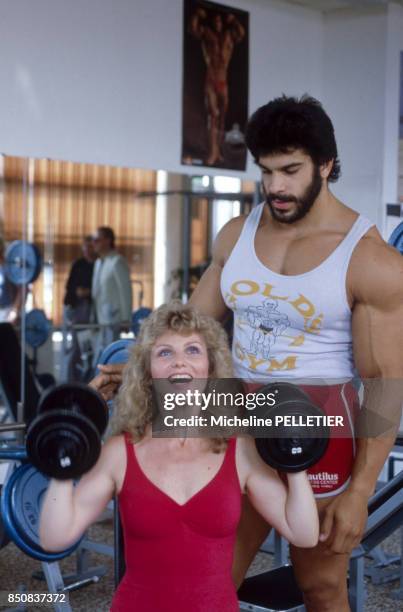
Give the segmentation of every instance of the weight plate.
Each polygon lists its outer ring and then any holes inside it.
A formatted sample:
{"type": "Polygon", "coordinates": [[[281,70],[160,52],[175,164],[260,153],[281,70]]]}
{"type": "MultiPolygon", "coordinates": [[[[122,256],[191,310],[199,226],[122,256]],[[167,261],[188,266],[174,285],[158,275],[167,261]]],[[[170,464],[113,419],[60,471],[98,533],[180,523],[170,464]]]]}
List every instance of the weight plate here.
{"type": "Polygon", "coordinates": [[[18,240],[11,243],[8,247],[5,254],[5,272],[9,280],[16,285],[22,285],[32,283],[38,278],[42,267],[42,259],[38,248],[34,244],[18,240]]]}
{"type": "Polygon", "coordinates": [[[141,307],[132,313],[132,330],[135,336],[137,337],[139,333],[142,321],[146,319],[151,313],[153,311],[149,308],[145,307],[141,307]]]}
{"type": "MultiPolygon", "coordinates": [[[[3,488],[1,499],[1,513],[6,531],[11,540],[25,553],[31,557],[40,561],[51,563],[59,560],[71,554],[78,546],[81,539],[67,549],[56,553],[49,553],[43,550],[39,545],[38,528],[38,519],[44,490],[47,486],[48,480],[42,476],[39,478],[35,475],[38,474],[34,467],[29,464],[24,464],[16,469],[7,481],[3,488]],[[30,534],[29,540],[24,537],[24,532],[21,533],[16,524],[15,519],[14,512],[22,503],[27,503],[28,512],[25,513],[29,523],[23,527],[28,527],[30,534]],[[22,488],[24,495],[20,496],[14,496],[14,488],[19,486],[19,482],[22,477],[27,485],[22,488]],[[38,546],[32,546],[29,541],[38,541],[38,546]],[[28,491],[33,492],[33,499],[29,498],[28,491]]],[[[23,517],[24,513],[19,513],[19,518],[23,517]]]]}
{"type": "Polygon", "coordinates": [[[322,424],[310,426],[303,425],[306,416],[323,416],[324,414],[319,408],[309,403],[305,403],[301,400],[297,403],[290,400],[269,409],[264,416],[272,419],[272,426],[267,428],[267,437],[261,437],[261,428],[259,437],[256,436],[256,447],[262,459],[273,468],[286,472],[296,472],[308,469],[322,457],[328,446],[330,432],[328,427],[322,424]],[[286,416],[290,418],[289,424],[282,424],[275,426],[277,416],[286,416]]]}
{"type": "Polygon", "coordinates": [[[390,245],[394,247],[403,255],[403,222],[401,222],[394,230],[391,235],[388,242],[390,245]]]}
{"type": "Polygon", "coordinates": [[[275,402],[276,406],[281,404],[286,401],[297,401],[301,400],[305,402],[309,402],[310,400],[308,395],[298,386],[294,384],[281,381],[283,382],[279,382],[271,383],[257,390],[256,393],[262,393],[265,395],[274,394],[275,402]]]}
{"type": "Polygon", "coordinates": [[[85,384],[81,383],[68,384],[68,383],[46,389],[42,395],[39,402],[38,411],[40,413],[62,409],[79,412],[87,417],[97,428],[100,437],[106,428],[109,416],[107,404],[97,391],[85,384]]]}
{"type": "MultiPolygon", "coordinates": [[[[3,520],[2,521],[2,516],[0,513],[0,549],[6,546],[10,540],[4,527],[3,520]]],[[[1,485],[0,487],[0,497],[1,499],[2,491],[3,487],[1,485]]]]}
{"type": "Polygon", "coordinates": [[[26,444],[28,456],[33,465],[41,472],[47,476],[62,480],[77,478],[91,469],[98,459],[101,449],[100,435],[94,424],[86,417],[80,413],[69,410],[57,410],[39,414],[32,422],[27,433],[26,444]]]}
{"type": "Polygon", "coordinates": [[[297,472],[309,469],[313,465],[319,461],[326,451],[329,440],[324,438],[304,438],[298,441],[284,438],[257,438],[255,441],[257,450],[263,461],[275,469],[285,472],[297,472]]]}
{"type": "Polygon", "coordinates": [[[38,348],[46,342],[51,332],[51,323],[47,318],[43,310],[38,309],[34,309],[27,313],[25,318],[26,340],[27,344],[33,348],[38,348]]]}
{"type": "Polygon", "coordinates": [[[25,471],[17,480],[11,492],[11,506],[14,519],[14,523],[22,538],[31,546],[35,548],[41,548],[39,538],[39,515],[44,496],[50,480],[31,466],[31,468],[25,471]]]}
{"type": "Polygon", "coordinates": [[[122,339],[114,342],[107,346],[102,352],[98,362],[103,365],[127,363],[130,357],[131,352],[130,350],[135,343],[133,339],[122,339]]]}

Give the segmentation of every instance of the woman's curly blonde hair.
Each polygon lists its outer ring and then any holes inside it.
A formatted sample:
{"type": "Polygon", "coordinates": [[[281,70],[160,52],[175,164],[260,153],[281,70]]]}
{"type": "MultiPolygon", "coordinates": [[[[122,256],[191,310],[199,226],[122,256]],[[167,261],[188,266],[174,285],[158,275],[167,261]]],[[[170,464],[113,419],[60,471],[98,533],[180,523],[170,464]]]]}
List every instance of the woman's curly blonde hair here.
{"type": "MultiPolygon", "coordinates": [[[[221,325],[211,318],[200,314],[191,306],[182,304],[179,300],[175,300],[158,308],[142,323],[139,335],[132,350],[130,358],[123,371],[123,381],[115,404],[115,408],[110,425],[110,434],[116,435],[127,431],[135,442],[140,440],[144,437],[147,427],[151,422],[153,417],[152,380],[150,366],[151,350],[158,338],[168,331],[172,331],[184,335],[195,333],[201,334],[207,348],[209,363],[209,377],[218,379],[233,377],[232,361],[227,336],[221,325]]],[[[215,452],[219,452],[225,445],[223,438],[212,440],[212,447],[215,452]]]]}

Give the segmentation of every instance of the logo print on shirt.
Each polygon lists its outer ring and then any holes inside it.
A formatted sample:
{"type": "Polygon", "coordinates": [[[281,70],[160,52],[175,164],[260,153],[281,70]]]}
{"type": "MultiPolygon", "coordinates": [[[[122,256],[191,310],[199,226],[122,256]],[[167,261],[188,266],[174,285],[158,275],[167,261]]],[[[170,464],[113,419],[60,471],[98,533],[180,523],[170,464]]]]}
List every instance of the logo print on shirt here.
{"type": "Polygon", "coordinates": [[[297,370],[298,353],[290,354],[279,359],[276,355],[275,345],[277,340],[280,336],[289,340],[289,347],[298,347],[304,344],[306,334],[320,335],[323,324],[324,314],[317,314],[315,306],[306,296],[300,293],[292,295],[281,295],[275,294],[275,286],[268,283],[260,284],[253,280],[241,279],[232,283],[230,291],[225,294],[225,300],[235,315],[235,326],[243,331],[244,340],[246,328],[250,330],[247,334],[248,344],[241,345],[237,340],[233,344],[235,358],[240,361],[247,361],[249,369],[256,371],[271,372],[282,370],[297,370]],[[287,315],[279,310],[285,302],[300,319],[299,329],[292,325],[287,315]],[[247,299],[252,296],[260,295],[264,298],[260,306],[247,306],[247,299]],[[242,310],[242,303],[246,302],[246,309],[242,310]]]}
{"type": "Polygon", "coordinates": [[[248,351],[258,357],[269,360],[271,348],[276,341],[277,337],[281,335],[290,326],[289,317],[278,310],[278,302],[271,299],[265,299],[261,306],[249,306],[246,313],[248,322],[253,329],[250,344],[248,351]]]}

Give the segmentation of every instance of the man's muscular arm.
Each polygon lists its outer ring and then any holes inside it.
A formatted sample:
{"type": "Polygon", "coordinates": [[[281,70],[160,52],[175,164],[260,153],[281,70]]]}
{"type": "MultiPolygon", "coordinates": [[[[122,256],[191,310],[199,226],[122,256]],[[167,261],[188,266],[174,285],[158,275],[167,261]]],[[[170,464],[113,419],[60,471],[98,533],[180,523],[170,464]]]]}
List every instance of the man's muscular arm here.
{"type": "Polygon", "coordinates": [[[245,35],[245,29],[232,13],[227,16],[226,21],[231,33],[232,38],[235,43],[241,42],[245,35]]]}
{"type": "Polygon", "coordinates": [[[359,446],[352,477],[351,487],[361,491],[369,497],[374,491],[378,475],[393,445],[400,422],[402,405],[403,359],[403,259],[397,251],[382,242],[375,245],[368,244],[365,260],[368,264],[361,271],[357,294],[357,306],[354,310],[353,319],[353,337],[355,360],[359,374],[364,382],[364,406],[368,414],[367,421],[367,435],[359,440],[359,446]]]}
{"type": "Polygon", "coordinates": [[[350,275],[354,300],[352,326],[355,363],[360,376],[364,382],[364,409],[365,431],[358,433],[357,448],[350,485],[346,490],[327,506],[321,528],[321,537],[334,552],[349,552],[359,543],[367,520],[367,505],[369,497],[373,494],[379,473],[393,445],[401,416],[403,369],[403,258],[393,249],[375,237],[364,239],[353,256],[350,275]]]}
{"type": "Polygon", "coordinates": [[[205,10],[201,8],[198,8],[191,18],[190,23],[190,33],[198,39],[202,38],[205,32],[205,27],[202,23],[205,21],[207,14],[205,10]]]}
{"type": "Polygon", "coordinates": [[[211,316],[217,320],[223,320],[228,313],[228,310],[222,295],[220,286],[222,269],[232,250],[240,234],[245,218],[244,216],[240,216],[229,221],[220,231],[213,246],[212,261],[210,265],[202,276],[196,288],[190,298],[189,303],[203,314],[211,316]]]}

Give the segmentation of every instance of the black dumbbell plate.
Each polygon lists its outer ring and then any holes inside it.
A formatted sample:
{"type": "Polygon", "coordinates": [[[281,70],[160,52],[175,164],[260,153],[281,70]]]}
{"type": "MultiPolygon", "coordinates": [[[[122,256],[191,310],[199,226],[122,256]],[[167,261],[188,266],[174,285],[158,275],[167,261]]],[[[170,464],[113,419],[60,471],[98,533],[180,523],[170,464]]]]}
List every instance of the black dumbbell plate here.
{"type": "Polygon", "coordinates": [[[91,469],[99,457],[101,446],[99,432],[93,423],[82,414],[66,410],[58,410],[39,414],[30,425],[26,441],[27,453],[32,464],[41,472],[47,476],[62,480],[76,478],[91,469]]]}
{"type": "Polygon", "coordinates": [[[109,412],[106,403],[100,395],[93,388],[81,383],[75,383],[73,384],[62,384],[45,391],[40,400],[38,408],[39,413],[61,409],[79,412],[88,418],[97,428],[101,437],[108,423],[109,412]]]}

